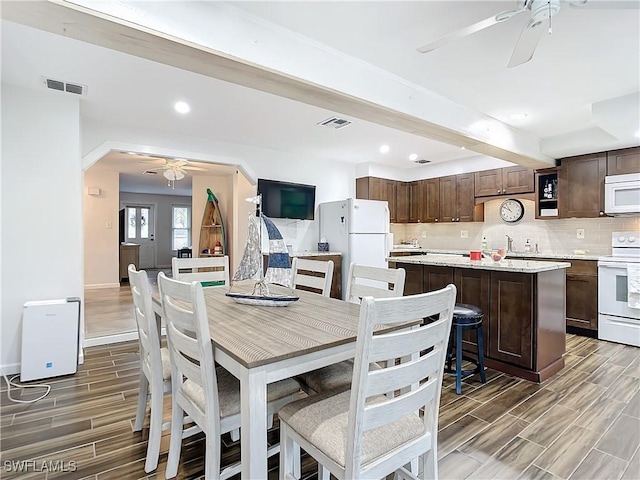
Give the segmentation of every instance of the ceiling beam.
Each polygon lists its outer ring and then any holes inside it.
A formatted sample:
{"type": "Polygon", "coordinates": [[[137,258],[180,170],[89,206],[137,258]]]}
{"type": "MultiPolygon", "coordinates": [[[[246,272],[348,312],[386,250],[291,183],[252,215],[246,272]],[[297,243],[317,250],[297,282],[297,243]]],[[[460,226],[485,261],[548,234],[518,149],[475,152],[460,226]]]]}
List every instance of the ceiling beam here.
{"type": "MultiPolygon", "coordinates": [[[[456,146],[463,146],[472,151],[532,168],[544,168],[555,164],[555,160],[541,153],[539,139],[483,114],[467,108],[362,61],[297,37],[294,42],[290,34],[253,23],[216,2],[206,2],[210,8],[219,8],[210,20],[219,23],[211,26],[212,31],[218,26],[225,25],[224,51],[189,40],[143,25],[145,16],[129,21],[74,4],[39,0],[3,2],[1,18],[53,33],[273,94],[456,146]],[[250,41],[247,36],[251,28],[262,28],[260,34],[270,36],[254,55],[240,49],[234,56],[229,46],[250,41]],[[340,67],[339,75],[321,66],[329,64],[340,67]],[[318,61],[306,70],[299,65],[309,63],[309,57],[318,61]],[[288,47],[286,55],[282,53],[283,41],[288,47]],[[307,58],[307,62],[300,62],[300,57],[307,58]]],[[[148,2],[159,7],[170,8],[171,2],[148,2]]],[[[112,2],[117,6],[124,2],[112,2]]]]}

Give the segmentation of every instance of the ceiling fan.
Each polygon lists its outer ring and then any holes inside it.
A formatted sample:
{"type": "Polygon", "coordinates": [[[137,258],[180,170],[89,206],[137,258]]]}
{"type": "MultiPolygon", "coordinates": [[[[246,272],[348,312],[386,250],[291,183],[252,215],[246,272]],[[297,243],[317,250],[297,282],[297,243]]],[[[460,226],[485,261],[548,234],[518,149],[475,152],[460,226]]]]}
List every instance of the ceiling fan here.
{"type": "Polygon", "coordinates": [[[434,41],[417,48],[419,53],[427,53],[448,43],[453,40],[467,36],[492,26],[506,21],[523,12],[529,12],[530,20],[524,27],[516,44],[508,65],[511,68],[527,62],[532,58],[539,41],[547,26],[547,30],[551,35],[551,18],[557,14],[560,10],[561,3],[568,3],[571,7],[590,8],[623,8],[638,9],[640,5],[639,1],[610,1],[597,3],[586,0],[518,0],[519,8],[513,10],[505,11],[481,21],[448,34],[434,41]]]}
{"type": "MultiPolygon", "coordinates": [[[[205,171],[205,168],[191,166],[187,160],[179,159],[149,157],[149,160],[161,160],[165,163],[158,167],[145,170],[145,173],[154,173],[158,171],[162,171],[162,175],[168,180],[168,185],[174,187],[174,182],[184,179],[188,171],[205,171]]],[[[146,161],[140,161],[143,163],[146,161]]]]}

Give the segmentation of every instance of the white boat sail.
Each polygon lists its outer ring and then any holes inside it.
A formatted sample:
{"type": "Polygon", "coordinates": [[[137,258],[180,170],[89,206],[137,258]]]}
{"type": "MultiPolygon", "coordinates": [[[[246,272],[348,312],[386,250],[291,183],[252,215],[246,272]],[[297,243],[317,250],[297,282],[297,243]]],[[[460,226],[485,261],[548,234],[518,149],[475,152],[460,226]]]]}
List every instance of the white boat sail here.
{"type": "Polygon", "coordinates": [[[249,221],[247,241],[241,262],[231,281],[230,290],[226,295],[238,303],[268,306],[286,306],[299,299],[290,288],[291,284],[291,261],[285,243],[279,231],[273,222],[266,216],[255,217],[251,214],[249,221]],[[269,260],[266,274],[262,276],[261,230],[259,222],[261,218],[264,223],[269,237],[269,260]],[[251,293],[245,292],[233,292],[234,284],[245,280],[256,280],[251,293]],[[288,288],[290,293],[282,294],[270,293],[269,284],[275,284],[288,288]]]}

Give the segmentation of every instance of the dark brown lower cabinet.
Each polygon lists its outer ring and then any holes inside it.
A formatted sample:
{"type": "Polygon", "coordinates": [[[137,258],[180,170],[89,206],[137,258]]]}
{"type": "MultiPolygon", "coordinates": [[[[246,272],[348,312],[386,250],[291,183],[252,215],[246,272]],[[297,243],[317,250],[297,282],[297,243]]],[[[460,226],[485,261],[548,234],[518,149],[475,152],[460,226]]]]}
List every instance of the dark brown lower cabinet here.
{"type": "Polygon", "coordinates": [[[499,360],[528,369],[533,369],[533,334],[534,312],[532,308],[533,302],[532,275],[507,272],[491,272],[491,302],[489,322],[491,328],[488,337],[488,357],[499,360]]]}
{"type": "MultiPolygon", "coordinates": [[[[484,270],[468,269],[455,269],[454,274],[454,283],[457,288],[457,298],[455,302],[474,305],[480,308],[485,314],[483,321],[484,351],[483,351],[485,358],[488,354],[488,341],[489,333],[491,328],[488,320],[489,304],[490,297],[489,296],[489,272],[484,270]]],[[[477,331],[473,329],[463,330],[463,349],[467,355],[477,359],[477,331]]]]}

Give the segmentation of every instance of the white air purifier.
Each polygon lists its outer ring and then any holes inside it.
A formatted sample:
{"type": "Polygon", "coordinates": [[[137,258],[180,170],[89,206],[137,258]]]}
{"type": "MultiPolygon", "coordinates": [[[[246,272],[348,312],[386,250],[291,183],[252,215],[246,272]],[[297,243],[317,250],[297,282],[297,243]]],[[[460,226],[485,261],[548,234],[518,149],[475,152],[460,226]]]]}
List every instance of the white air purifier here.
{"type": "Polygon", "coordinates": [[[78,362],[80,309],[80,299],[76,297],[66,299],[25,302],[23,309],[21,367],[20,380],[22,382],[76,373],[78,362]]]}

